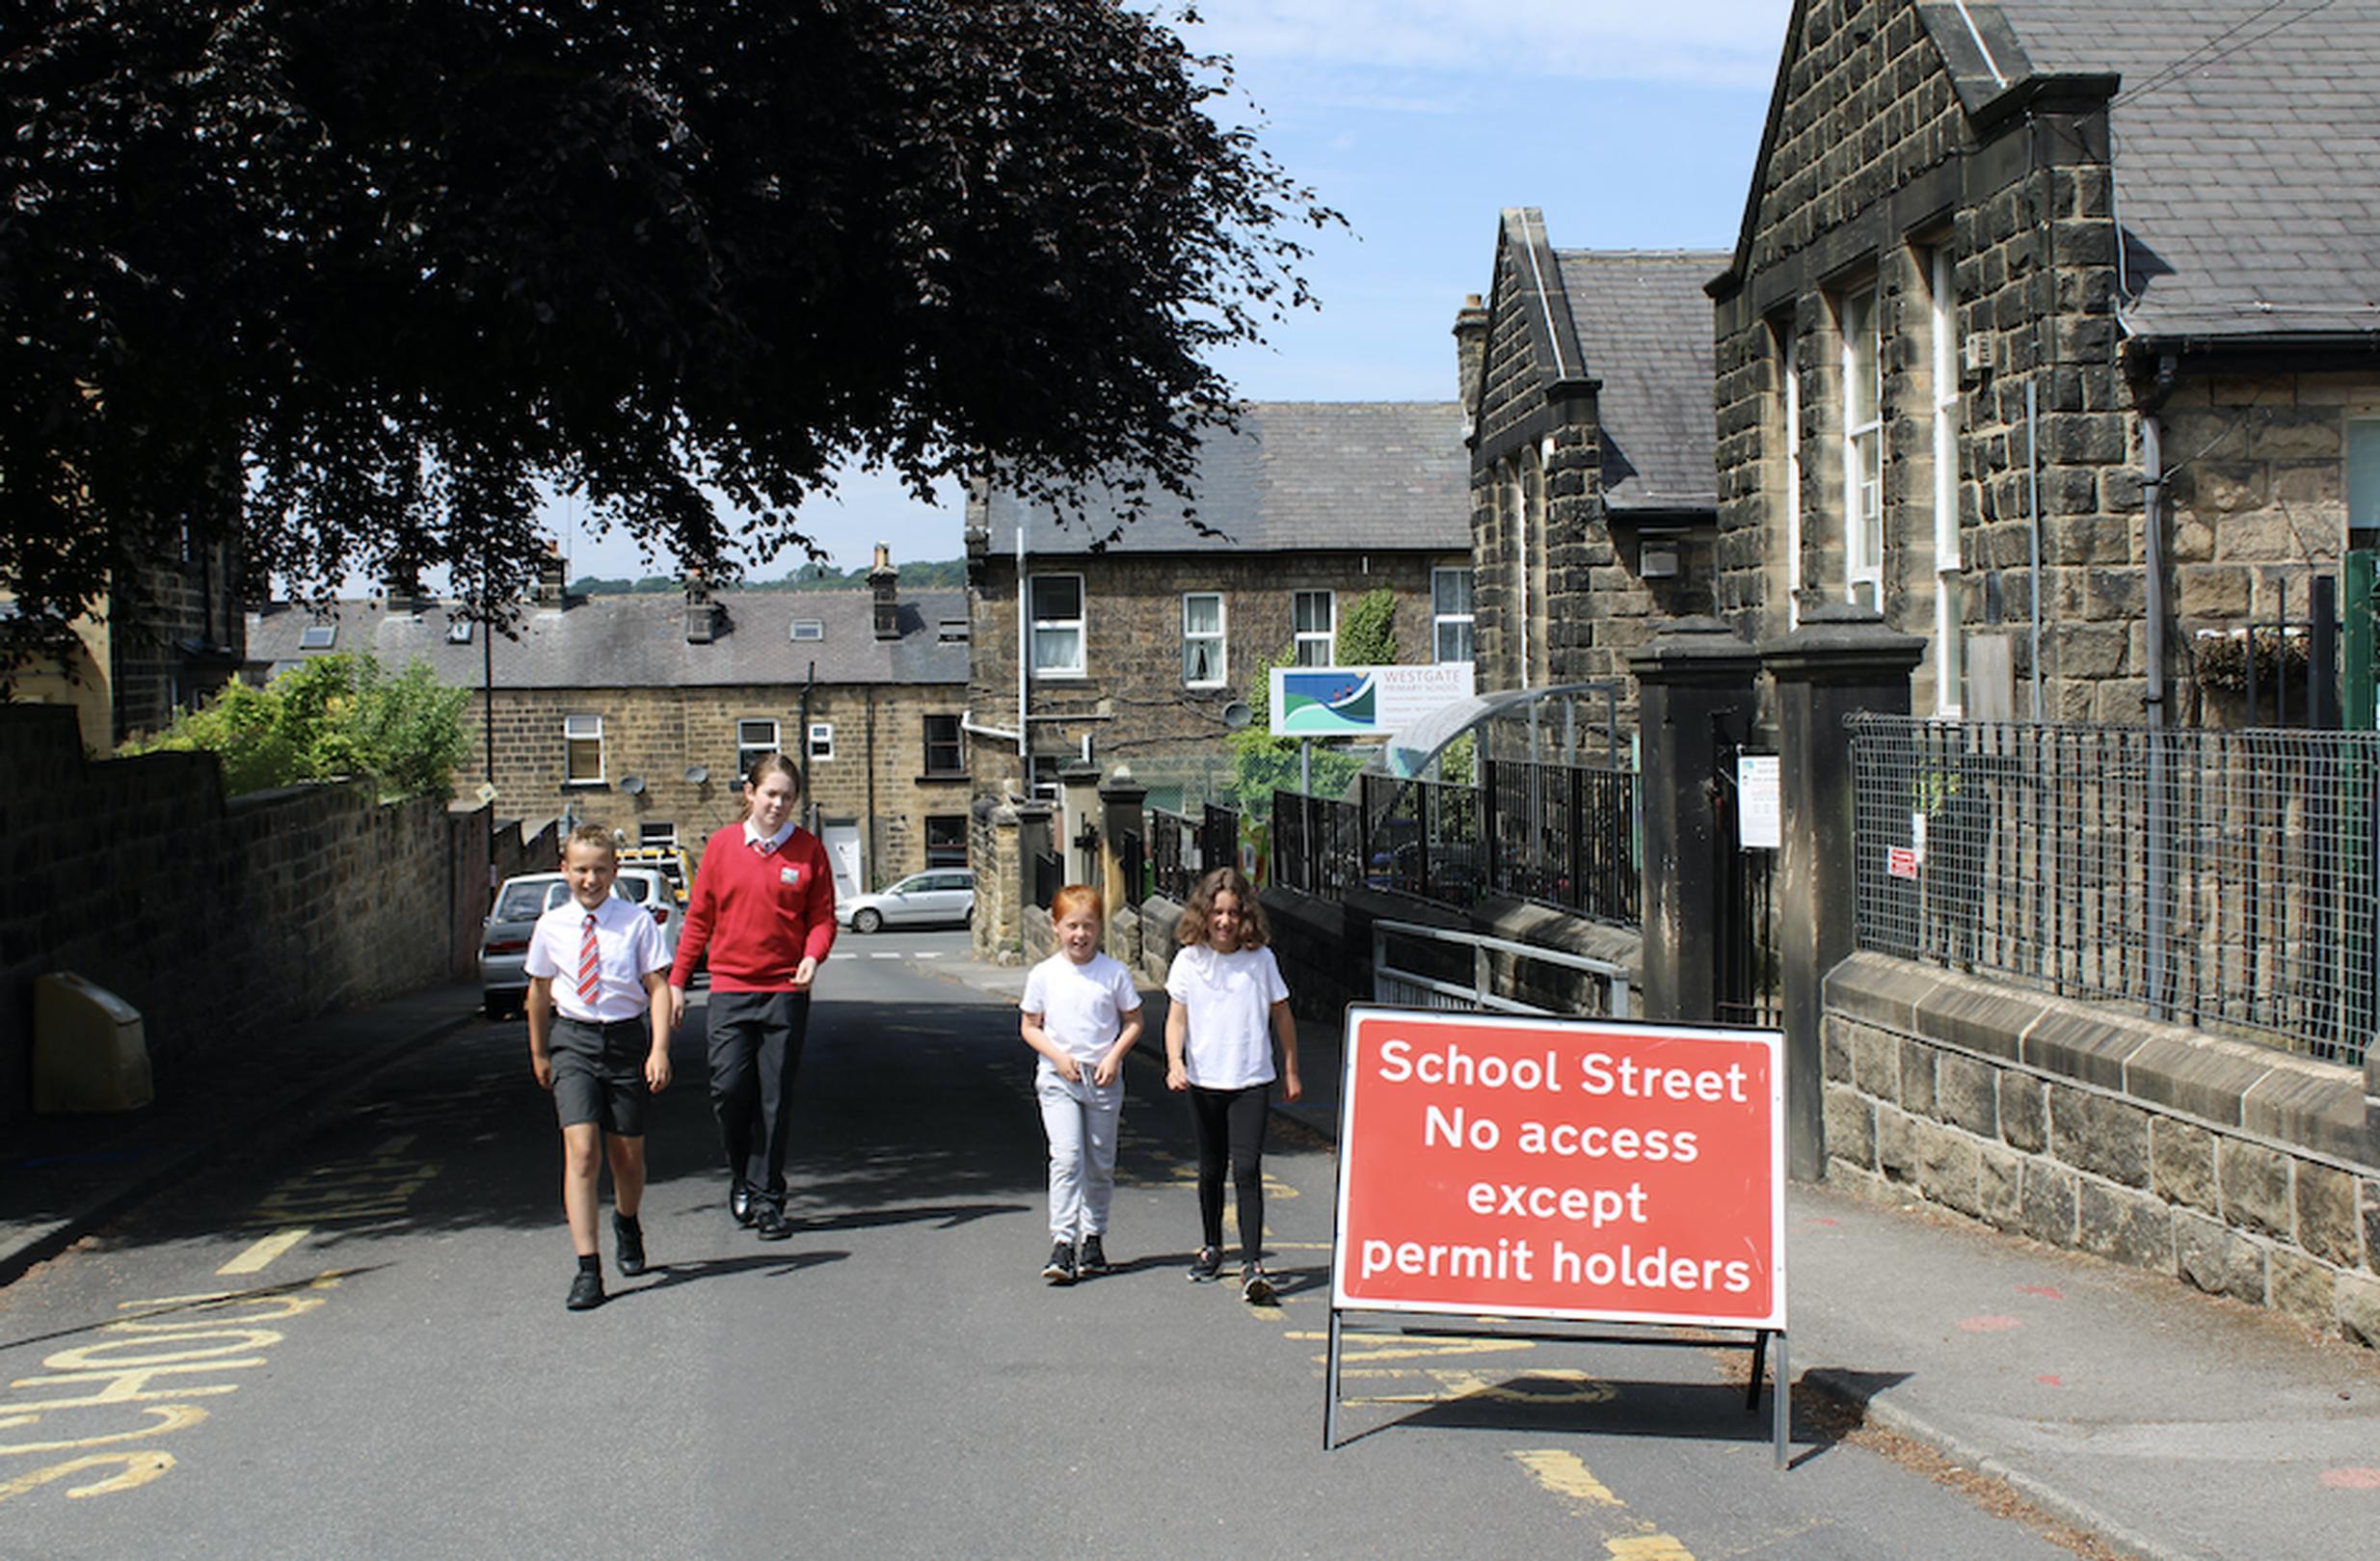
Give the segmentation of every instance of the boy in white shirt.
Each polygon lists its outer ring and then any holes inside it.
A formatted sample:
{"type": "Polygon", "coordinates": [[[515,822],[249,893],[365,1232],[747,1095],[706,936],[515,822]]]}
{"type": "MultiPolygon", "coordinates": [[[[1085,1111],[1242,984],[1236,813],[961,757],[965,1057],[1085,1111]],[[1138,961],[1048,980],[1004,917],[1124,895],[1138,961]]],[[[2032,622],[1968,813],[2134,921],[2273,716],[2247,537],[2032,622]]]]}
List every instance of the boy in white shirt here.
{"type": "Polygon", "coordinates": [[[565,841],[561,865],[573,897],[543,913],[531,936],[524,965],[530,981],[525,1004],[532,1066],[539,1085],[553,1094],[564,1145],[564,1203],[578,1265],[565,1304],[570,1310],[590,1309],[604,1301],[595,1214],[606,1135],[615,1194],[614,1234],[620,1271],[632,1278],[647,1268],[638,1213],[645,1183],[643,1141],[646,1100],[670,1083],[669,956],[649,912],[611,894],[619,864],[610,832],[600,825],[581,825],[565,841]]]}
{"type": "Polygon", "coordinates": [[[1041,1276],[1055,1285],[1072,1284],[1079,1275],[1103,1274],[1110,1267],[1103,1245],[1112,1195],[1123,1087],[1121,1064],[1141,1033],[1140,998],[1126,967],[1099,950],[1105,904],[1099,890],[1078,884],[1058,889],[1051,907],[1060,951],[1032,968],[1020,1003],[1022,1037],[1041,1058],[1036,1070],[1036,1091],[1049,1143],[1050,1223],[1054,1249],[1041,1276]]]}

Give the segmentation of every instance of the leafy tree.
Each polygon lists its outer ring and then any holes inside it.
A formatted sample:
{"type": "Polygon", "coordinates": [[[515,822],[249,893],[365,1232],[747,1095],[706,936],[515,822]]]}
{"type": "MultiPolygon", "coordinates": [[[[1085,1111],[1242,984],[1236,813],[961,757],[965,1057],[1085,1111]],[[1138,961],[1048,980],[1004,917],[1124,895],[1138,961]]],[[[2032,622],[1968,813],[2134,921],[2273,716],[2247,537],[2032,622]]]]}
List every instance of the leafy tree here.
{"type": "Polygon", "coordinates": [[[222,760],[227,794],[235,794],[304,781],[363,774],[376,778],[386,797],[452,796],[452,774],[468,756],[470,740],[461,718],[470,691],[440,685],[426,663],[417,660],[393,678],[370,659],[339,654],[309,660],[259,688],[234,682],[201,710],[185,713],[156,739],[126,745],[126,754],[182,749],[214,752],[222,760]]]}
{"type": "Polygon", "coordinates": [[[61,622],[167,541],[244,538],[250,569],[323,593],[351,572],[443,566],[478,599],[512,595],[535,566],[540,483],[718,578],[805,543],[791,513],[845,459],[893,470],[914,490],[976,469],[1034,497],[1064,499],[1103,470],[1135,470],[1185,491],[1203,431],[1231,420],[1230,391],[1208,356],[1310,304],[1297,232],[1340,220],[1210,107],[1234,90],[1226,62],[1191,54],[1170,20],[1109,0],[0,0],[0,582],[34,619],[61,622]],[[734,510],[760,518],[731,537],[734,510]]]}

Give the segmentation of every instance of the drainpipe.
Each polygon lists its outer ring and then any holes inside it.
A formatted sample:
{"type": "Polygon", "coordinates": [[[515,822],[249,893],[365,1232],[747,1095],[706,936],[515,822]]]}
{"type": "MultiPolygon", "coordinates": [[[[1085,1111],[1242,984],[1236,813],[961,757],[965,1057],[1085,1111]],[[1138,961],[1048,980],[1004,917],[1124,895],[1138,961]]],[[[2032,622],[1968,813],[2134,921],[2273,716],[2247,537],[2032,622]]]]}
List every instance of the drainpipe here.
{"type": "Polygon", "coordinates": [[[867,804],[869,820],[868,851],[870,887],[886,882],[887,878],[880,869],[881,859],[878,849],[878,820],[876,771],[876,689],[871,686],[866,689],[865,738],[867,746],[867,804]]]}
{"type": "Polygon", "coordinates": [[[1028,678],[1030,626],[1028,614],[1027,596],[1025,519],[1020,518],[1017,524],[1015,561],[1017,609],[1017,702],[1016,745],[1026,783],[1030,789],[1030,764],[1028,735],[1028,678]]]}
{"type": "Polygon", "coordinates": [[[2038,447],[2038,375],[2026,381],[2024,391],[2026,429],[2027,489],[2031,610],[2030,629],[2031,689],[2031,719],[2040,723],[2045,713],[2044,682],[2041,654],[2044,617],[2043,591],[2042,522],[2040,503],[2040,465],[2038,447]]]}
{"type": "Polygon", "coordinates": [[[2154,388],[2141,410],[2144,530],[2146,688],[2144,702],[2149,731],[2147,833],[2147,917],[2145,956],[2149,973],[2148,1007],[2152,1019],[2170,1018],[2166,978],[2169,955],[2168,852],[2172,829],[2165,731],[2169,720],[2166,685],[2165,504],[2160,411],[2172,390],[2176,369],[2174,354],[2160,355],[2154,388]]]}
{"type": "Polygon", "coordinates": [[[816,679],[816,664],[814,659],[809,661],[807,675],[801,697],[799,728],[802,790],[805,810],[809,816],[809,825],[815,834],[818,823],[816,805],[811,783],[812,752],[810,722],[816,679]]]}

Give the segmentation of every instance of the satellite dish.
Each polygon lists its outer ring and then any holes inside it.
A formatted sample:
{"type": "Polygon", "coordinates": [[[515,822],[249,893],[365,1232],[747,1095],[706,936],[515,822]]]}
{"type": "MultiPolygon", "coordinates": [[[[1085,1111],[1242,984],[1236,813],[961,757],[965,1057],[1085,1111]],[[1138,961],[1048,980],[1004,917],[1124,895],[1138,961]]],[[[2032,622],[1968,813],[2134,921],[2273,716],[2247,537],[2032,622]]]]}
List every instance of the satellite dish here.
{"type": "Polygon", "coordinates": [[[1241,730],[1251,725],[1254,714],[1252,708],[1244,702],[1235,700],[1225,706],[1222,712],[1222,720],[1228,730],[1241,730]]]}
{"type": "Polygon", "coordinates": [[[683,779],[686,784],[699,787],[708,783],[710,775],[706,766],[698,764],[687,767],[683,774],[683,779]]]}
{"type": "Polygon", "coordinates": [[[632,796],[642,794],[646,788],[646,783],[641,776],[630,774],[623,776],[619,783],[619,787],[622,792],[632,796]]]}

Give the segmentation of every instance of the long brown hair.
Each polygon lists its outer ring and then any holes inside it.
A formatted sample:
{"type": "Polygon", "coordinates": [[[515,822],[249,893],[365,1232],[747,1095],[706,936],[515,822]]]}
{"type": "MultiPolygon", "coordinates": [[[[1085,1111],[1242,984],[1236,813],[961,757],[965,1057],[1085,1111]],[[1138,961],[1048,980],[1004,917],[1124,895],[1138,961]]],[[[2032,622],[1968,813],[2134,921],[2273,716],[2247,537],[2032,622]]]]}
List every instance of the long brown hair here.
{"type": "Polygon", "coordinates": [[[1270,929],[1262,906],[1246,877],[1238,869],[1224,866],[1203,875],[1192,890],[1173,931],[1178,945],[1190,948],[1207,943],[1207,923],[1217,895],[1230,892],[1238,901],[1241,916],[1238,949],[1243,951],[1264,947],[1270,942],[1270,929]]]}

